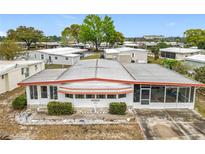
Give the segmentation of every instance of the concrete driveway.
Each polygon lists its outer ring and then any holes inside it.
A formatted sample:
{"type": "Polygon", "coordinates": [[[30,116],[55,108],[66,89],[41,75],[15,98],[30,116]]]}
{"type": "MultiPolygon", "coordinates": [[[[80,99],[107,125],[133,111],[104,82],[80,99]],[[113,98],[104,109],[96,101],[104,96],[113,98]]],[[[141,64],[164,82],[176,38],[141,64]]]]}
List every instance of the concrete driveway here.
{"type": "Polygon", "coordinates": [[[194,111],[186,109],[174,110],[147,110],[137,109],[135,111],[137,119],[140,125],[142,130],[143,130],[145,139],[151,140],[154,139],[190,139],[194,140],[199,139],[205,139],[205,119],[204,119],[194,111]]]}

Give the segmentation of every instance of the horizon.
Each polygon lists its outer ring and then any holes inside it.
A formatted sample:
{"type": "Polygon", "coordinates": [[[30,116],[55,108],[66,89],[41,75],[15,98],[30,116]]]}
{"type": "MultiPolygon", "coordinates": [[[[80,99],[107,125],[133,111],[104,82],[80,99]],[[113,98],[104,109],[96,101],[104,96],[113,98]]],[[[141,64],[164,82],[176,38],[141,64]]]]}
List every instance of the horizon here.
{"type": "MultiPolygon", "coordinates": [[[[186,14],[182,15],[172,14],[117,14],[99,14],[100,17],[104,17],[106,15],[111,16],[114,22],[114,24],[117,30],[123,33],[126,38],[133,37],[142,37],[145,35],[162,35],[166,37],[183,37],[183,33],[188,29],[195,28],[205,29],[205,24],[203,21],[203,17],[205,20],[205,15],[200,15],[186,14]]],[[[87,14],[20,14],[16,15],[8,14],[0,14],[0,36],[5,36],[7,31],[10,29],[15,29],[19,26],[30,26],[43,31],[46,36],[56,35],[57,36],[61,36],[61,31],[66,27],[72,24],[82,24],[83,20],[87,14]]]]}

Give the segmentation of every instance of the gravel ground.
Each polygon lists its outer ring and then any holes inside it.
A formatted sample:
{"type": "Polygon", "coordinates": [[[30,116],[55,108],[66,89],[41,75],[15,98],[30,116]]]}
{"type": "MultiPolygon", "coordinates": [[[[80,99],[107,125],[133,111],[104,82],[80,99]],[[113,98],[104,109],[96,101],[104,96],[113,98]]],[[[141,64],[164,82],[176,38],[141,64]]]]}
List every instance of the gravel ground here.
{"type": "Polygon", "coordinates": [[[20,88],[13,91],[0,96],[0,139],[32,139],[37,140],[35,139],[41,140],[45,139],[56,140],[56,139],[61,140],[61,139],[66,140],[70,139],[75,140],[82,140],[87,139],[96,140],[109,139],[107,140],[113,139],[122,140],[134,140],[143,139],[142,131],[137,123],[127,124],[100,125],[66,125],[44,126],[28,126],[20,125],[15,122],[15,116],[19,111],[14,111],[11,107],[11,103],[14,98],[19,95],[24,93],[24,88],[20,88]]]}

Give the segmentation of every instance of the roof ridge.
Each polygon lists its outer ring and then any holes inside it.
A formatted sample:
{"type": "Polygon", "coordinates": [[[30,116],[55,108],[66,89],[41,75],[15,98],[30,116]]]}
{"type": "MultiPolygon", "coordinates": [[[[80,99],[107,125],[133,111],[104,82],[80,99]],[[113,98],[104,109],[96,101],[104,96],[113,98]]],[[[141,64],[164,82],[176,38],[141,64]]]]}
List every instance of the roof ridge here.
{"type": "Polygon", "coordinates": [[[127,69],[123,64],[119,62],[119,63],[130,76],[135,80],[137,80],[135,78],[127,69]]]}

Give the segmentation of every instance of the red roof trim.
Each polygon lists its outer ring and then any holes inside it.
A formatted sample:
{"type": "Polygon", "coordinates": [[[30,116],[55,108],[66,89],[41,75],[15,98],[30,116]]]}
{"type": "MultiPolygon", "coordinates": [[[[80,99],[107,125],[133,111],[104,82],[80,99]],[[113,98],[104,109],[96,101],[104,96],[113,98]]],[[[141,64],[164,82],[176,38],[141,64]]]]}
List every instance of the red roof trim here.
{"type": "Polygon", "coordinates": [[[182,83],[178,83],[162,82],[140,82],[134,81],[118,80],[111,79],[97,78],[85,78],[87,79],[82,79],[68,80],[64,80],[50,81],[38,82],[34,82],[18,83],[19,86],[37,85],[49,84],[53,84],[66,83],[72,82],[89,81],[94,81],[92,80],[98,81],[115,82],[119,83],[132,84],[140,84],[144,85],[142,84],[155,85],[160,85],[177,86],[190,86],[201,87],[205,87],[205,84],[194,84],[182,83]]]}
{"type": "Polygon", "coordinates": [[[132,87],[128,88],[129,87],[123,88],[70,88],[64,87],[60,87],[58,88],[69,90],[128,90],[132,87]]]}

